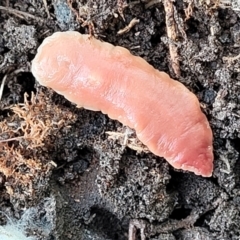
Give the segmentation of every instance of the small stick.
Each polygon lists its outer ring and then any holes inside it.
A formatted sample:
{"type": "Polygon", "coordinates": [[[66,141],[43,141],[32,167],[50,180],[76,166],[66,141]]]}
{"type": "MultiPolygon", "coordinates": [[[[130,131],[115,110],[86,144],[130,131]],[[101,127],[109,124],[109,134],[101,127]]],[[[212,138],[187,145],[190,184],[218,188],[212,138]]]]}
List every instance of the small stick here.
{"type": "Polygon", "coordinates": [[[2,96],[5,83],[7,77],[7,73],[3,78],[0,88],[0,99],[1,101],[2,96]]]}
{"type": "Polygon", "coordinates": [[[0,71],[3,69],[5,64],[6,64],[7,60],[7,58],[5,56],[1,64],[0,65],[0,71]]]}
{"type": "Polygon", "coordinates": [[[0,143],[14,141],[18,141],[24,138],[24,136],[18,136],[20,137],[15,137],[7,139],[0,139],[0,143]]]}
{"type": "Polygon", "coordinates": [[[44,4],[44,5],[48,18],[50,18],[50,13],[48,8],[47,1],[46,0],[42,0],[44,4]]]}
{"type": "Polygon", "coordinates": [[[158,3],[162,2],[162,0],[153,0],[149,2],[147,1],[146,0],[145,8],[147,9],[158,3]]]}
{"type": "Polygon", "coordinates": [[[79,13],[73,6],[73,1],[75,0],[67,0],[67,3],[70,9],[75,15],[77,20],[81,25],[83,27],[88,26],[89,33],[90,37],[94,36],[97,37],[97,36],[94,25],[92,21],[93,20],[83,20],[85,19],[81,17],[79,13]]]}
{"type": "Polygon", "coordinates": [[[232,57],[231,56],[227,57],[222,57],[222,60],[225,61],[232,62],[239,59],[240,58],[240,54],[237,55],[232,57]]]}
{"type": "Polygon", "coordinates": [[[24,18],[20,15],[24,15],[23,16],[31,18],[36,20],[39,21],[43,22],[44,20],[42,18],[34,16],[34,15],[24,12],[22,12],[22,11],[7,7],[0,6],[0,10],[3,10],[13,14],[18,17],[20,18],[24,18]]]}
{"type": "Polygon", "coordinates": [[[166,16],[166,25],[168,38],[170,39],[169,44],[169,48],[170,56],[172,63],[172,67],[177,77],[180,77],[180,69],[178,57],[177,48],[175,44],[174,43],[177,39],[177,28],[174,16],[174,9],[173,2],[170,0],[164,0],[163,3],[166,16]]]}
{"type": "Polygon", "coordinates": [[[128,25],[124,28],[118,31],[117,34],[118,35],[119,35],[129,32],[133,26],[135,26],[138,22],[139,24],[140,20],[136,18],[135,18],[133,19],[132,19],[128,25]]]}
{"type": "Polygon", "coordinates": [[[124,21],[125,21],[125,18],[123,13],[124,7],[125,9],[128,5],[125,0],[117,0],[118,12],[124,21]]]}
{"type": "Polygon", "coordinates": [[[146,228],[147,224],[147,222],[143,220],[139,219],[132,219],[131,221],[130,219],[129,228],[129,235],[128,240],[136,240],[136,235],[137,229],[140,229],[140,232],[141,240],[146,240],[146,237],[144,232],[146,228]]]}

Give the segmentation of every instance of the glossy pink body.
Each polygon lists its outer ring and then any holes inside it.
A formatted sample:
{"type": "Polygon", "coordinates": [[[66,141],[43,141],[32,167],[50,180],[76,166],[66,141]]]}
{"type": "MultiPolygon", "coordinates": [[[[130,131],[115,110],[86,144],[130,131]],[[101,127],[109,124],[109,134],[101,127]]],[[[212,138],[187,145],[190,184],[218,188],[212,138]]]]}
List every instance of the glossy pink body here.
{"type": "Polygon", "coordinates": [[[135,129],[138,137],[153,153],[166,159],[174,168],[192,171],[198,175],[211,176],[213,168],[212,137],[212,132],[206,117],[201,111],[198,98],[182,84],[170,78],[166,73],[156,70],[143,59],[132,55],[126,48],[116,47],[108,43],[99,41],[92,37],[75,32],[70,31],[62,33],[55,33],[50,37],[46,38],[38,50],[37,54],[32,63],[32,72],[36,79],[43,85],[51,88],[72,102],[84,108],[96,111],[100,111],[128,126],[135,129]]]}

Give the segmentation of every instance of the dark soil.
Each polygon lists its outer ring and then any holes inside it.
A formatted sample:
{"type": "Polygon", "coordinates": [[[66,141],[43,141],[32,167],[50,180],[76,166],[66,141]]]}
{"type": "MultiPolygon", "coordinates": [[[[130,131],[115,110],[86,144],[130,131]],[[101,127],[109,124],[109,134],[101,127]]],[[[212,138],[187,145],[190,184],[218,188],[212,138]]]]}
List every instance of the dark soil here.
{"type": "MultiPolygon", "coordinates": [[[[0,223],[6,225],[8,215],[16,224],[20,221],[29,235],[39,239],[80,240],[127,239],[129,226],[137,220],[145,226],[144,231],[147,239],[209,239],[234,240],[240,239],[240,57],[240,10],[239,1],[233,1],[233,6],[226,1],[183,0],[175,1],[175,21],[178,30],[176,44],[180,66],[180,77],[176,77],[169,54],[169,40],[166,31],[165,12],[162,1],[129,1],[128,6],[123,9],[125,20],[120,16],[123,1],[111,0],[81,0],[73,1],[72,10],[66,0],[43,1],[39,0],[0,0],[0,80],[5,82],[0,104],[0,223]],[[139,152],[133,150],[141,147],[133,132],[99,112],[95,112],[79,109],[59,95],[38,85],[31,73],[30,66],[38,47],[46,36],[50,36],[54,31],[75,30],[85,34],[90,32],[100,39],[127,48],[135,55],[141,56],[156,68],[169,74],[172,78],[176,78],[197,95],[214,133],[214,172],[212,178],[203,178],[188,172],[178,171],[172,168],[165,160],[145,151],[139,152]],[[135,17],[141,21],[121,36],[116,34],[126,26],[135,17]],[[135,146],[124,143],[126,134],[135,146]],[[77,18],[76,11],[85,23],[85,27],[77,18]],[[95,29],[90,28],[93,22],[95,29]]],[[[140,229],[135,237],[140,240],[140,229]]]]}

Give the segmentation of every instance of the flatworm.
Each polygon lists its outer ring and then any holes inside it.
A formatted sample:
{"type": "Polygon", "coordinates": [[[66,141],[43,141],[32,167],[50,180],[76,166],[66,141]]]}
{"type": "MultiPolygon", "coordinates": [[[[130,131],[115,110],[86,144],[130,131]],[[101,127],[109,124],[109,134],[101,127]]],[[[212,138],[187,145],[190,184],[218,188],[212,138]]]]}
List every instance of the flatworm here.
{"type": "Polygon", "coordinates": [[[74,31],[55,33],[43,41],[32,63],[32,72],[38,82],[43,85],[51,88],[72,102],[84,108],[105,113],[111,118],[117,120],[135,130],[138,137],[149,149],[153,154],[163,157],[175,168],[191,171],[198,175],[208,177],[212,175],[213,165],[212,132],[206,117],[202,112],[197,97],[182,84],[172,79],[165,73],[155,69],[143,59],[132,55],[127,49],[100,41],[88,35],[83,35],[74,31]]]}

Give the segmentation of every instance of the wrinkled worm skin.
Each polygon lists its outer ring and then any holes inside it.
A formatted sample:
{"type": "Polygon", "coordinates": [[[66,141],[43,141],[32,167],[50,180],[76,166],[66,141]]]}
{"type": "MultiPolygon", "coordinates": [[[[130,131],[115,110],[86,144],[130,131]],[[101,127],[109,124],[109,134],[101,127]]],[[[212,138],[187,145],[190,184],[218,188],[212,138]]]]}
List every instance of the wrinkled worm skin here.
{"type": "Polygon", "coordinates": [[[55,33],[43,41],[32,63],[32,73],[40,84],[51,88],[72,102],[82,107],[95,111],[101,111],[111,118],[119,121],[123,124],[135,129],[138,137],[154,154],[163,157],[175,168],[191,171],[198,175],[208,177],[212,175],[213,167],[212,132],[206,117],[202,112],[197,97],[186,88],[183,84],[170,78],[166,73],[156,70],[143,59],[132,55],[127,49],[100,41],[92,37],[72,31],[55,33]]]}

